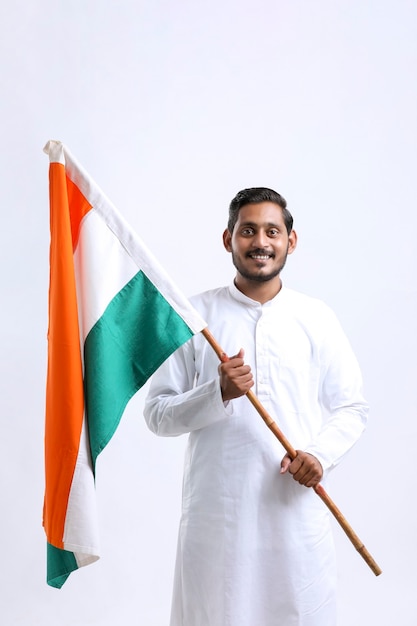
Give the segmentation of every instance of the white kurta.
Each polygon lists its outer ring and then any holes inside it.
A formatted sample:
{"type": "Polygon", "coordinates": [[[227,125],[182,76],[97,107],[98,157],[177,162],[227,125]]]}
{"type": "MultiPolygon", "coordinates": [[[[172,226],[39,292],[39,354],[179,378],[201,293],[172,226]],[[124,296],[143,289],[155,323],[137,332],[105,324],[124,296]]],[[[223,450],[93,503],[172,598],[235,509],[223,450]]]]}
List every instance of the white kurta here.
{"type": "MultiPolygon", "coordinates": [[[[180,523],[171,622],[171,626],[335,626],[335,558],[328,511],[313,490],[301,486],[288,474],[280,475],[280,463],[285,451],[245,396],[224,404],[221,397],[218,372],[218,358],[201,333],[176,351],[154,375],[145,407],[145,418],[150,429],[160,436],[175,436],[190,432],[185,462],[182,515],[180,523]]],[[[331,310],[321,302],[283,287],[277,297],[263,305],[246,297],[233,285],[196,296],[191,301],[207,322],[211,332],[230,357],[244,347],[245,362],[251,366],[255,382],[254,392],[294,447],[311,453],[318,458],[326,472],[337,463],[363,432],[367,416],[367,406],[362,395],[360,370],[345,335],[331,310]]]]}

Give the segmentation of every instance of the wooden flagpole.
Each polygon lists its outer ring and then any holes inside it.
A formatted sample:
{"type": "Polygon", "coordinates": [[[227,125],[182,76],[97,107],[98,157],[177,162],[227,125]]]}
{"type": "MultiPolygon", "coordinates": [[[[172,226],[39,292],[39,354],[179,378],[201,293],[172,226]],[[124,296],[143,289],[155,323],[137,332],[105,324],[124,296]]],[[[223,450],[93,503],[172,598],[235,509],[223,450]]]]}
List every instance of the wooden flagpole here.
{"type": "MultiPolygon", "coordinates": [[[[320,483],[316,486],[312,488],[328,508],[342,528],[351,542],[376,576],[380,575],[382,571],[378,565],[338,508],[320,483]]],[[[253,392],[250,389],[246,394],[249,400],[267,425],[280,442],[292,460],[297,456],[297,452],[289,442],[279,428],[276,423],[268,413],[253,392]]],[[[228,358],[209,330],[205,328],[202,333],[217,355],[220,361],[225,362],[228,358]]]]}

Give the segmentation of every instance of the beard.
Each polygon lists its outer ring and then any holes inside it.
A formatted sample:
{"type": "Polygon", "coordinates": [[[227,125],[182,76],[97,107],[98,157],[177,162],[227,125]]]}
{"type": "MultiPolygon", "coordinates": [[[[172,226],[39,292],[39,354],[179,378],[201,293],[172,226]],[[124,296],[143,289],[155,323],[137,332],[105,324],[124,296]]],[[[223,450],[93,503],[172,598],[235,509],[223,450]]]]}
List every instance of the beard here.
{"type": "MultiPolygon", "coordinates": [[[[261,273],[261,269],[256,271],[251,271],[247,269],[237,256],[232,249],[232,261],[234,266],[241,276],[248,280],[261,283],[270,281],[280,274],[285,266],[288,254],[288,245],[287,250],[281,263],[274,268],[269,274],[261,273]]],[[[251,253],[261,255],[270,254],[263,249],[256,249],[251,253]]],[[[246,258],[250,258],[248,254],[246,258]]]]}

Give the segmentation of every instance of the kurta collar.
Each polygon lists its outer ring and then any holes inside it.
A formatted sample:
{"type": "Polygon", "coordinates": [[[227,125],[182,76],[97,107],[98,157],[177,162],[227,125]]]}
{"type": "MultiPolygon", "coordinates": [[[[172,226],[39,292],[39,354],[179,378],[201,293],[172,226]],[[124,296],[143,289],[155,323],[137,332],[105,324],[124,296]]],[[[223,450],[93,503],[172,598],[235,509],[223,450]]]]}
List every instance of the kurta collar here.
{"type": "Polygon", "coordinates": [[[232,297],[236,300],[244,304],[249,307],[262,310],[275,307],[279,305],[285,297],[286,291],[287,291],[283,284],[282,285],[281,289],[278,293],[273,299],[266,302],[267,303],[262,304],[257,301],[250,298],[244,294],[238,289],[233,280],[229,285],[229,291],[232,297]]]}

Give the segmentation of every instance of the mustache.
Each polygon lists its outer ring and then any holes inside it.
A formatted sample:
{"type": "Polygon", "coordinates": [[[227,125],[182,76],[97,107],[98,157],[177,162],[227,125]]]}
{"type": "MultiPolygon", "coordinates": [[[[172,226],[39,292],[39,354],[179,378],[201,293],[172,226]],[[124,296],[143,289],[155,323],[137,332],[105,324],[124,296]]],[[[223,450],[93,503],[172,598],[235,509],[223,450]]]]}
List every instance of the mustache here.
{"type": "Polygon", "coordinates": [[[271,258],[275,258],[275,254],[268,250],[263,249],[259,248],[256,248],[246,253],[246,257],[251,257],[254,255],[270,256],[271,258]]]}

